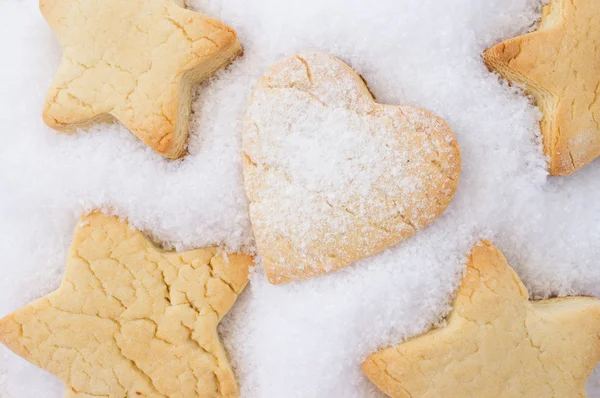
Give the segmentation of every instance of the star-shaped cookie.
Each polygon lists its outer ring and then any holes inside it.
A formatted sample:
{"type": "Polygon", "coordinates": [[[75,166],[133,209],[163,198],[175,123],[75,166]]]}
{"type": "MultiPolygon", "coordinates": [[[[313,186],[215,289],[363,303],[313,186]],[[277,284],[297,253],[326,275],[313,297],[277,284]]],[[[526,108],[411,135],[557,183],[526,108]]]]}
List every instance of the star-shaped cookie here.
{"type": "Polygon", "coordinates": [[[600,155],[600,41],[600,6],[596,0],[553,0],[544,10],[541,23],[537,31],[505,41],[487,50],[484,55],[486,65],[509,80],[523,86],[534,97],[543,114],[541,129],[545,153],[549,158],[549,170],[552,175],[567,175],[583,167],[600,155]]]}
{"type": "Polygon", "coordinates": [[[528,302],[528,292],[499,250],[485,241],[474,248],[470,256],[467,269],[445,327],[431,331],[397,346],[385,349],[370,356],[362,365],[366,375],[382,390],[391,397],[512,397],[584,397],[586,380],[600,359],[600,300],[584,297],[561,298],[528,302]]]}
{"type": "Polygon", "coordinates": [[[233,304],[248,281],[248,270],[253,261],[248,255],[219,253],[216,249],[199,249],[178,253],[161,251],[140,232],[135,231],[117,218],[94,213],[80,220],[67,260],[66,274],[60,287],[55,292],[24,307],[0,321],[0,341],[17,354],[60,378],[66,385],[68,397],[237,397],[238,389],[234,374],[217,332],[217,325],[233,304]]]}
{"type": "Polygon", "coordinates": [[[169,0],[40,0],[40,10],[64,47],[63,58],[46,99],[43,115],[44,122],[54,129],[67,131],[99,122],[117,119],[154,150],[169,158],[178,158],[185,152],[191,104],[192,85],[203,80],[232,61],[242,50],[235,31],[219,21],[183,8],[183,1],[169,0]]]}

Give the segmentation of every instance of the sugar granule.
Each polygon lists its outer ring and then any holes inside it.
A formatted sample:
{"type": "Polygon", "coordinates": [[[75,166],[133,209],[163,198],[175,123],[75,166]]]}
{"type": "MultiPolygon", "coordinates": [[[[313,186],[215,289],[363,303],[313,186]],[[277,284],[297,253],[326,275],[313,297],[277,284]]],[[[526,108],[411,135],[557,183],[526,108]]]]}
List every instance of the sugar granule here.
{"type": "MultiPolygon", "coordinates": [[[[279,58],[309,49],[329,52],[348,63],[363,76],[380,103],[421,106],[445,118],[458,138],[464,163],[459,188],[452,205],[435,223],[396,247],[321,278],[280,286],[269,285],[260,267],[220,329],[236,370],[244,397],[381,397],[359,371],[362,358],[376,349],[421,332],[447,312],[464,264],[464,255],[479,238],[491,239],[502,251],[535,297],[572,294],[600,294],[600,228],[600,164],[596,162],[567,178],[547,178],[537,136],[539,112],[519,90],[508,86],[486,70],[480,55],[485,48],[501,40],[532,29],[540,15],[539,0],[384,0],[373,2],[330,0],[283,1],[277,0],[187,0],[188,6],[220,19],[237,29],[246,54],[197,92],[188,157],[179,161],[165,161],[148,150],[120,125],[103,125],[73,136],[59,135],[43,126],[40,115],[43,98],[60,60],[60,45],[40,15],[35,1],[5,0],[0,3],[0,43],[5,50],[1,67],[0,119],[2,123],[0,155],[0,247],[3,256],[0,295],[0,317],[57,287],[64,269],[64,260],[79,214],[98,206],[109,207],[167,246],[179,248],[224,244],[233,249],[253,245],[242,180],[240,155],[242,123],[250,95],[259,77],[279,58]]],[[[0,347],[0,395],[4,398],[63,397],[61,382],[0,347]]],[[[589,397],[600,396],[600,375],[597,370],[588,383],[589,397]]]]}

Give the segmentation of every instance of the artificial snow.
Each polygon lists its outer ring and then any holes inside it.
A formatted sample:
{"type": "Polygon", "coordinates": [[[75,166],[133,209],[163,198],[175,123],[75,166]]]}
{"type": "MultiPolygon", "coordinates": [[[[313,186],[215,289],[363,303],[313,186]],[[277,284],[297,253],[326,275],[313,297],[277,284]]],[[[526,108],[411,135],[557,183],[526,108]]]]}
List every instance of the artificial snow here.
{"type": "MultiPolygon", "coordinates": [[[[60,284],[66,254],[79,214],[96,207],[106,207],[144,230],[164,246],[180,249],[218,244],[234,249],[254,249],[241,173],[241,135],[243,118],[253,87],[264,72],[282,57],[306,50],[326,51],[344,60],[365,78],[379,103],[420,106],[445,118],[458,138],[464,167],[454,202],[437,221],[399,245],[339,271],[315,279],[278,286],[269,285],[260,266],[220,329],[238,376],[243,397],[381,397],[360,371],[361,359],[378,348],[424,331],[447,312],[470,248],[480,238],[490,239],[501,249],[535,297],[574,294],[600,295],[600,172],[598,161],[568,177],[548,178],[537,135],[539,112],[525,96],[487,71],[480,56],[483,50],[496,42],[534,28],[540,13],[540,0],[352,0],[193,0],[187,4],[236,28],[246,54],[200,89],[195,100],[189,156],[173,162],[152,153],[121,125],[102,125],[76,135],[60,135],[44,126],[41,117],[42,102],[61,57],[60,45],[40,14],[35,0],[3,0],[0,4],[0,45],[4,52],[0,69],[0,254],[0,317],[54,289],[60,284]]],[[[0,347],[0,398],[61,397],[64,389],[58,380],[0,347]]],[[[600,397],[600,373],[597,369],[587,386],[590,397],[600,397]]]]}

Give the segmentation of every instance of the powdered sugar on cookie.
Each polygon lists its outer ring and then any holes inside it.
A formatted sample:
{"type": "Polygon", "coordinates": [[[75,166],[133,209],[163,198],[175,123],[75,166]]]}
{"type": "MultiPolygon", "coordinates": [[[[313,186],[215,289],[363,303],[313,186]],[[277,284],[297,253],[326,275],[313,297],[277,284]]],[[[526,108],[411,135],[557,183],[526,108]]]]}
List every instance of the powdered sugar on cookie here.
{"type": "Polygon", "coordinates": [[[419,108],[386,106],[375,103],[360,77],[341,61],[322,53],[307,53],[280,61],[260,81],[254,93],[246,118],[244,140],[246,189],[251,202],[250,208],[258,249],[262,256],[271,281],[280,282],[308,277],[339,268],[391,245],[411,235],[435,219],[448,205],[456,188],[460,166],[460,157],[456,141],[448,126],[440,119],[419,108]]]}

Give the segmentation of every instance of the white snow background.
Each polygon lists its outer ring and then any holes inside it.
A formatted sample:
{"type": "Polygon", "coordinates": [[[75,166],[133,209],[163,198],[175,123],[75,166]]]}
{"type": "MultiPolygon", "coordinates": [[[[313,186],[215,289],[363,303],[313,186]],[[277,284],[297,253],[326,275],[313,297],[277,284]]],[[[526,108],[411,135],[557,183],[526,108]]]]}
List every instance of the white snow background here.
{"type": "MultiPolygon", "coordinates": [[[[242,121],[250,93],[261,74],[282,57],[306,50],[320,50],[339,56],[364,77],[380,103],[421,106],[445,118],[457,135],[463,158],[462,178],[454,201],[441,218],[409,240],[337,272],[316,279],[279,286],[269,285],[260,266],[220,329],[239,378],[243,397],[381,397],[360,371],[361,361],[375,349],[422,332],[446,314],[471,245],[484,236],[501,248],[534,297],[579,294],[600,295],[600,160],[566,178],[547,178],[537,136],[539,113],[526,96],[487,71],[480,56],[483,50],[498,41],[533,29],[540,14],[540,0],[188,0],[189,7],[225,21],[237,30],[246,54],[199,89],[195,99],[190,154],[180,161],[167,161],[150,151],[121,125],[101,125],[76,135],[61,135],[44,126],[41,117],[42,102],[61,57],[61,46],[39,13],[36,0],[0,0],[0,282],[0,317],[58,287],[76,220],[82,212],[98,206],[109,207],[161,242],[179,249],[222,244],[232,249],[251,248],[253,244],[241,174],[240,141],[242,121]]],[[[61,397],[63,388],[58,380],[0,347],[0,398],[61,397]]],[[[598,369],[587,384],[590,397],[600,397],[600,373],[598,369]]]]}

